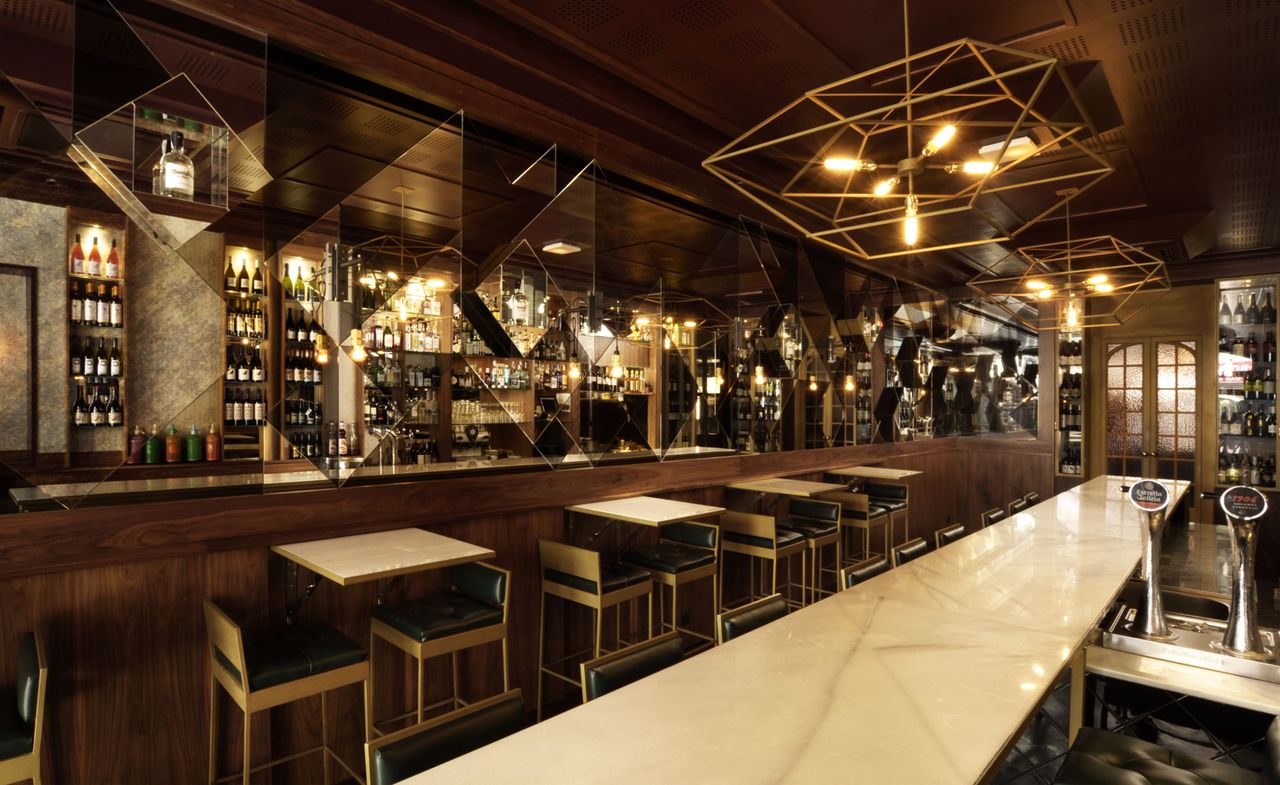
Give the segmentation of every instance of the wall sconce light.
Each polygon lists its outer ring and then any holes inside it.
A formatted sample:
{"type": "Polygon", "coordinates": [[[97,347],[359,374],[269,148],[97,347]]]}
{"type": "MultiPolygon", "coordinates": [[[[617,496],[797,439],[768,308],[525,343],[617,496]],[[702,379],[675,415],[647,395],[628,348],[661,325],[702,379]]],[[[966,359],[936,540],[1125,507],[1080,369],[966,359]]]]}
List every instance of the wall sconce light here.
{"type": "Polygon", "coordinates": [[[350,334],[350,338],[352,345],[351,357],[354,362],[358,363],[362,363],[368,358],[364,348],[362,332],[359,328],[353,328],[350,334]]]}

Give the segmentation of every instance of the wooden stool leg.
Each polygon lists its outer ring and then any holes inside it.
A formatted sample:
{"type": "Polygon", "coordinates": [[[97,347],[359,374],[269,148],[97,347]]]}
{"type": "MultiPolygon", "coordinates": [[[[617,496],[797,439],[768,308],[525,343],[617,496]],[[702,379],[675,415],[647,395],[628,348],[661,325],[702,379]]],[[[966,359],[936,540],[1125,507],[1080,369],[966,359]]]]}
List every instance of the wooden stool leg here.
{"type": "MultiPolygon", "coordinates": [[[[217,713],[218,683],[211,670],[209,679],[210,683],[210,707],[208,781],[208,785],[213,785],[216,779],[218,714],[217,713]]],[[[218,666],[211,662],[211,668],[218,666]]]]}
{"type": "Polygon", "coordinates": [[[601,657],[602,647],[603,609],[597,608],[593,608],[594,632],[594,657],[601,657]]]}
{"type": "Polygon", "coordinates": [[[545,616],[546,594],[543,591],[540,600],[538,655],[538,666],[536,696],[537,707],[536,712],[536,721],[540,722],[542,718],[543,700],[543,684],[545,676],[543,669],[545,661],[545,616]]]}
{"type": "Polygon", "coordinates": [[[320,696],[321,700],[321,725],[322,731],[321,735],[322,739],[321,751],[322,755],[322,776],[324,785],[330,785],[331,779],[329,750],[327,740],[327,693],[322,692],[320,696]]]}
{"type": "Polygon", "coordinates": [[[423,721],[424,702],[424,672],[425,658],[421,657],[416,657],[417,671],[416,696],[417,699],[416,718],[419,723],[423,721]]]}
{"type": "Polygon", "coordinates": [[[506,692],[510,690],[509,683],[509,661],[508,642],[505,634],[501,641],[502,655],[502,665],[503,691],[506,692]]]}
{"type": "Polygon", "coordinates": [[[372,663],[370,669],[370,677],[362,682],[363,699],[365,712],[365,741],[367,742],[373,738],[372,724],[373,710],[372,703],[373,697],[372,686],[372,663]]]}

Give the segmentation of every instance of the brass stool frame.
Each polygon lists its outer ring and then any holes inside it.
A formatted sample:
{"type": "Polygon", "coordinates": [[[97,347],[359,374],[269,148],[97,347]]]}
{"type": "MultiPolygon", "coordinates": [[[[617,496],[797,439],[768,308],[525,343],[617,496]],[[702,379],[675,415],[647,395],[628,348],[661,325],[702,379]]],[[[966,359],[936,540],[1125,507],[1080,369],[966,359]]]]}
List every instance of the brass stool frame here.
{"type": "MultiPolygon", "coordinates": [[[[809,545],[803,537],[799,542],[779,548],[777,544],[777,520],[771,516],[735,511],[727,511],[720,516],[722,554],[736,553],[749,557],[753,560],[749,574],[748,602],[761,598],[755,592],[755,559],[767,560],[772,563],[769,595],[778,594],[778,561],[787,560],[787,581],[783,586],[787,591],[783,595],[790,608],[804,607],[809,545]],[[801,598],[799,603],[791,598],[791,590],[797,586],[790,578],[790,559],[798,554],[801,559],[801,598]],[[774,544],[770,548],[734,541],[724,536],[727,531],[768,540],[774,544]]],[[[728,610],[724,603],[724,569],[727,559],[720,560],[720,586],[721,610],[728,610]]],[[[761,561],[762,585],[764,564],[761,561]]]]}
{"type": "MultiPolygon", "coordinates": [[[[717,578],[720,567],[720,554],[721,546],[719,526],[700,522],[688,521],[682,525],[695,526],[712,530],[715,534],[714,560],[711,564],[681,572],[673,573],[647,568],[658,589],[659,599],[659,632],[667,630],[682,633],[702,640],[711,645],[715,644],[714,629],[713,634],[709,635],[678,626],[678,608],[677,593],[680,586],[709,577],[712,583],[712,624],[720,608],[720,582],[717,578]],[[672,622],[669,626],[665,620],[665,603],[662,596],[664,586],[671,589],[672,622]]],[[[663,540],[670,543],[694,547],[687,543],[670,540],[663,540]]]]}
{"type": "Polygon", "coordinates": [[[0,760],[0,782],[9,785],[31,780],[34,785],[42,785],[41,758],[47,685],[47,663],[42,642],[38,633],[34,635],[36,649],[38,670],[36,711],[34,721],[32,751],[0,760]]]}

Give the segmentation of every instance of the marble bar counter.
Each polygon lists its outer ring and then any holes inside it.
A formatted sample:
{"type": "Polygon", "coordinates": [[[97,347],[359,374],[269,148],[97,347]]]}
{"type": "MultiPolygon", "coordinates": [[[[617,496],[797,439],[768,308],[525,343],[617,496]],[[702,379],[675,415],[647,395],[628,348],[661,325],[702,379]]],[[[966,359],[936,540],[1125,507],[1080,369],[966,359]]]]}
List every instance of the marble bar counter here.
{"type": "MultiPolygon", "coordinates": [[[[883,785],[973,785],[992,772],[1063,668],[1071,662],[1133,571],[1141,554],[1142,530],[1138,514],[1121,492],[1122,478],[1099,477],[853,589],[834,595],[747,635],[406,781],[415,785],[465,782],[471,785],[516,783],[642,785],[658,782],[738,785],[843,782],[883,785]]],[[[1170,483],[1176,498],[1186,493],[1186,484],[1170,483]]]]}

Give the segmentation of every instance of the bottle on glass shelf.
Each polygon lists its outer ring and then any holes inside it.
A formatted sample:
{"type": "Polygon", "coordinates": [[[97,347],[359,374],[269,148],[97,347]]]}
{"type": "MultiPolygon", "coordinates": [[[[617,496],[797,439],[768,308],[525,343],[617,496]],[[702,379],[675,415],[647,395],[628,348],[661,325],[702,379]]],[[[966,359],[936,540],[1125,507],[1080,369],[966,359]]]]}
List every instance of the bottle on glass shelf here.
{"type": "Polygon", "coordinates": [[[84,275],[86,271],[85,257],[80,234],[77,233],[70,253],[70,263],[71,273],[75,275],[84,275]]]}
{"type": "Polygon", "coordinates": [[[263,392],[262,390],[258,390],[253,406],[253,416],[254,424],[259,425],[265,425],[266,419],[266,404],[263,392]]]}
{"type": "Polygon", "coordinates": [[[108,362],[108,369],[112,377],[118,378],[122,376],[122,360],[119,347],[120,341],[119,337],[113,340],[113,346],[110,352],[108,362]]]}
{"type": "Polygon", "coordinates": [[[110,316],[110,302],[108,299],[105,284],[98,284],[96,307],[96,323],[100,325],[107,326],[111,325],[110,316]]]}
{"type": "Polygon", "coordinates": [[[108,306],[108,313],[110,326],[115,327],[122,327],[123,323],[123,303],[120,294],[118,285],[112,285],[110,293],[110,298],[108,306]]]}
{"type": "Polygon", "coordinates": [[[160,435],[157,424],[153,423],[153,425],[144,447],[144,463],[150,465],[158,464],[162,462],[163,452],[163,441],[160,435]]]}
{"type": "Polygon", "coordinates": [[[182,455],[182,439],[177,430],[176,425],[171,425],[165,439],[165,463],[177,463],[181,461],[182,455]]]}
{"type": "Polygon", "coordinates": [[[95,384],[90,390],[89,417],[89,425],[97,427],[106,425],[106,411],[98,392],[98,388],[95,384]]]}
{"type": "Polygon", "coordinates": [[[75,426],[84,426],[90,424],[90,408],[85,398],[85,389],[84,385],[77,385],[77,395],[72,407],[72,421],[75,426]]]}
{"type": "Polygon", "coordinates": [[[349,454],[349,445],[345,422],[339,420],[337,435],[337,453],[339,457],[347,457],[349,454]]]}
{"type": "Polygon", "coordinates": [[[1250,325],[1257,325],[1260,321],[1260,315],[1257,302],[1257,297],[1256,293],[1250,292],[1248,306],[1245,313],[1245,324],[1250,325]]]}
{"type": "Polygon", "coordinates": [[[81,347],[81,342],[79,336],[73,336],[71,342],[71,349],[70,372],[72,376],[79,376],[84,375],[83,365],[84,355],[83,351],[81,347]]]}
{"type": "Polygon", "coordinates": [[[160,157],[160,196],[189,201],[194,200],[195,172],[193,162],[186,154],[183,134],[179,131],[172,131],[168,141],[168,150],[160,157]]]}
{"type": "Polygon", "coordinates": [[[261,260],[255,260],[255,265],[250,284],[252,293],[256,296],[260,297],[264,294],[265,284],[264,277],[261,268],[261,260]]]}
{"type": "Polygon", "coordinates": [[[95,369],[92,374],[101,377],[105,377],[110,374],[109,357],[108,353],[105,347],[105,338],[99,337],[98,347],[94,357],[95,361],[95,369]]]}
{"type": "Polygon", "coordinates": [[[83,302],[79,282],[72,280],[70,288],[70,302],[69,306],[70,316],[70,322],[73,324],[80,324],[82,320],[83,308],[83,302]]]}
{"type": "Polygon", "coordinates": [[[116,279],[120,277],[121,262],[117,246],[117,240],[113,238],[111,242],[111,248],[105,263],[104,275],[109,278],[116,279]]]}
{"type": "Polygon", "coordinates": [[[227,390],[224,399],[224,425],[232,426],[236,424],[234,405],[234,397],[231,391],[227,390]]]}
{"type": "Polygon", "coordinates": [[[204,456],[204,440],[195,424],[192,424],[189,432],[184,440],[184,460],[187,462],[200,462],[204,456]]]}
{"type": "Polygon", "coordinates": [[[232,257],[228,254],[226,267],[224,271],[224,285],[225,291],[229,294],[233,294],[237,291],[238,279],[232,263],[232,257]]]}
{"type": "Polygon", "coordinates": [[[125,463],[132,464],[136,464],[141,463],[144,459],[145,448],[147,441],[147,437],[140,425],[135,427],[135,429],[129,440],[128,451],[128,456],[125,463]]]}
{"type": "Polygon", "coordinates": [[[106,413],[107,425],[113,427],[118,427],[123,425],[123,412],[118,395],[118,387],[112,384],[110,394],[106,408],[106,413]]]}
{"type": "Polygon", "coordinates": [[[1237,296],[1235,308],[1233,312],[1232,321],[1232,325],[1243,325],[1245,322],[1245,316],[1246,310],[1244,306],[1244,297],[1242,294],[1237,296]]]}
{"type": "Polygon", "coordinates": [[[1261,308],[1260,315],[1260,323],[1267,325],[1274,325],[1276,321],[1276,310],[1273,303],[1271,290],[1268,288],[1265,301],[1261,308]]]}
{"type": "Polygon", "coordinates": [[[243,296],[247,296],[250,292],[250,279],[248,271],[248,259],[246,258],[242,261],[239,274],[237,278],[237,291],[243,296]]]}
{"type": "Polygon", "coordinates": [[[1230,307],[1226,293],[1224,292],[1221,297],[1221,305],[1219,311],[1219,324],[1228,325],[1232,323],[1232,311],[1230,307]]]}
{"type": "Polygon", "coordinates": [[[102,275],[102,258],[98,246],[98,237],[94,236],[92,240],[92,246],[85,265],[85,274],[90,276],[97,277],[102,275]]]}
{"type": "Polygon", "coordinates": [[[98,305],[93,284],[89,282],[85,282],[84,289],[84,295],[81,310],[81,323],[87,325],[96,325],[98,305]]]}

